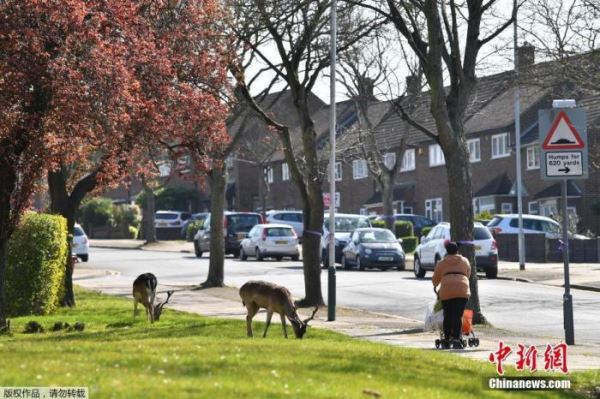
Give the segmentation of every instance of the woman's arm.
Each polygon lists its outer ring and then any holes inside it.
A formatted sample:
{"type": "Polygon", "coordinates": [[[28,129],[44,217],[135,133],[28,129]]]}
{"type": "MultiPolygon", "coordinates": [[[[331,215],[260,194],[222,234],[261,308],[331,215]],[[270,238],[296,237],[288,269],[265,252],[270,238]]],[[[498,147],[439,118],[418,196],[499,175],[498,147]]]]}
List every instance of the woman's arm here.
{"type": "Polygon", "coordinates": [[[468,259],[463,257],[464,259],[465,265],[467,270],[466,274],[467,278],[470,278],[471,274],[471,268],[470,263],[468,259]]]}
{"type": "Polygon", "coordinates": [[[443,261],[437,264],[434,270],[434,273],[432,277],[432,283],[434,287],[440,284],[442,276],[444,275],[440,271],[443,266],[442,263],[443,261]]]}

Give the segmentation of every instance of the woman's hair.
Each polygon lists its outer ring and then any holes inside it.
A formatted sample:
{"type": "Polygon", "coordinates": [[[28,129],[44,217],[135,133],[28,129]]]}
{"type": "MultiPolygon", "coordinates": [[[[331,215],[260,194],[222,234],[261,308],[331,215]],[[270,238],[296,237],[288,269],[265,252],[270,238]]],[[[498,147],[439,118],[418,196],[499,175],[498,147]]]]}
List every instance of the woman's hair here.
{"type": "Polygon", "coordinates": [[[447,242],[445,245],[446,250],[449,255],[453,255],[457,254],[458,250],[458,245],[456,242],[450,241],[451,242],[447,242]]]}

